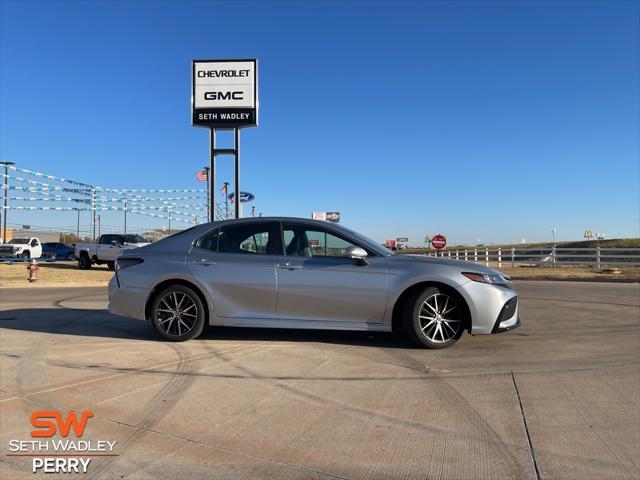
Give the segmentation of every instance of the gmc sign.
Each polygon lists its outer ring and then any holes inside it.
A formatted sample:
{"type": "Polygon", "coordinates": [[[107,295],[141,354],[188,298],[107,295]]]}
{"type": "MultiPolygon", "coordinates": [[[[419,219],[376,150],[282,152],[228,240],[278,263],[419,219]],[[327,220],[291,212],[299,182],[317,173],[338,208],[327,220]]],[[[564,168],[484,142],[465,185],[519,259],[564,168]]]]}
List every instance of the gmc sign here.
{"type": "Polygon", "coordinates": [[[194,60],[192,64],[192,125],[212,128],[236,128],[257,125],[257,63],[255,59],[245,59],[243,60],[194,60]]]}

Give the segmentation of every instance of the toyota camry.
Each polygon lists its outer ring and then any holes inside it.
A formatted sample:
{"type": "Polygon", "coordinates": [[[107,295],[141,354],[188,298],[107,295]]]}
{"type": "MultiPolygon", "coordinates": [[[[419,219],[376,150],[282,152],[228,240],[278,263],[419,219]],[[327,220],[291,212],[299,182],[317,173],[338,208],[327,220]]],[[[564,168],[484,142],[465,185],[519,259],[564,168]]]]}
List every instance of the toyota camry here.
{"type": "Polygon", "coordinates": [[[473,335],[499,333],[519,327],[518,297],[509,278],[499,271],[473,263],[415,255],[396,255],[368,238],[337,224],[306,219],[263,217],[223,221],[195,226],[147,246],[128,251],[116,259],[116,272],[109,285],[109,309],[112,313],[150,322],[160,336],[169,341],[185,341],[199,336],[207,325],[280,328],[383,331],[401,329],[414,341],[428,348],[442,348],[452,346],[466,330],[473,335]]]}

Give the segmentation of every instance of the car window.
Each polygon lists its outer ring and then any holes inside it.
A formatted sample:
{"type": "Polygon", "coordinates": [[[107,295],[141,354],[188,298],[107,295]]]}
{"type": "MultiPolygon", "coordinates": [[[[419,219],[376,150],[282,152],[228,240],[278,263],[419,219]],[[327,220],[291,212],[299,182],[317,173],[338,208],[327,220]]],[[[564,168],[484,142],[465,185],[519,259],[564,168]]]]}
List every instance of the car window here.
{"type": "Polygon", "coordinates": [[[125,242],[128,243],[146,243],[145,239],[142,236],[134,234],[129,234],[123,236],[125,242]]]}
{"type": "Polygon", "coordinates": [[[345,257],[347,248],[355,245],[354,244],[334,234],[315,227],[306,227],[302,225],[288,224],[283,224],[283,244],[285,255],[290,256],[315,257],[345,257]]]}
{"type": "Polygon", "coordinates": [[[197,241],[196,245],[197,247],[213,251],[213,252],[217,252],[218,233],[218,229],[215,230],[202,237],[197,241]]]}
{"type": "Polygon", "coordinates": [[[203,237],[197,242],[196,246],[220,253],[263,254],[274,254],[272,232],[273,228],[267,223],[235,225],[220,228],[203,237]]]}
{"type": "Polygon", "coordinates": [[[99,243],[104,245],[111,244],[111,241],[115,239],[113,235],[102,235],[100,238],[100,239],[99,243]]]}

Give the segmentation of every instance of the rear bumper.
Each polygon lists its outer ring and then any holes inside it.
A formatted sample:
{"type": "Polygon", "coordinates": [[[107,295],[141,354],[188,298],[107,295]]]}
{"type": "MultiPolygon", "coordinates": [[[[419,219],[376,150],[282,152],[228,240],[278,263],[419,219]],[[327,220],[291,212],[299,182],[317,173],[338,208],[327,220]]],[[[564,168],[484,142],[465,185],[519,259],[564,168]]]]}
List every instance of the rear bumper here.
{"type": "Polygon", "coordinates": [[[141,320],[146,320],[144,308],[148,297],[148,290],[144,288],[137,288],[131,287],[121,288],[118,284],[118,280],[115,274],[109,283],[109,300],[108,311],[113,314],[141,320]]]}

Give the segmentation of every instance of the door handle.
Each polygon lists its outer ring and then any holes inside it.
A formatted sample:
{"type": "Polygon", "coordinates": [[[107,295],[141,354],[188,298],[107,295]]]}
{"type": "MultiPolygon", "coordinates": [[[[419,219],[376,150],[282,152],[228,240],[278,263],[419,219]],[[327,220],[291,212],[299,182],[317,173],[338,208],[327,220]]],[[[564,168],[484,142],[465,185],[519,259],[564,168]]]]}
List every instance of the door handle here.
{"type": "Polygon", "coordinates": [[[206,259],[201,259],[199,260],[194,260],[192,263],[196,265],[207,266],[211,265],[215,265],[217,263],[214,261],[210,261],[206,259]]]}
{"type": "Polygon", "coordinates": [[[290,262],[286,262],[286,263],[277,265],[277,268],[284,269],[293,270],[297,269],[301,269],[304,268],[300,265],[297,265],[290,262]]]}

